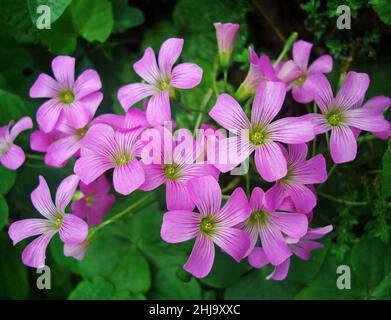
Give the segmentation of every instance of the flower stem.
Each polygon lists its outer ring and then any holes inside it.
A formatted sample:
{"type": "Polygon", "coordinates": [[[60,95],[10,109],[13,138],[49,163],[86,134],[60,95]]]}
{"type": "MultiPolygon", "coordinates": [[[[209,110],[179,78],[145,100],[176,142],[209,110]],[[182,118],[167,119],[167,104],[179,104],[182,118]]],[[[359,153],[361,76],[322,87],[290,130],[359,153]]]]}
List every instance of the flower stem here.
{"type": "Polygon", "coordinates": [[[227,80],[228,74],[227,69],[224,69],[223,73],[224,85],[224,89],[226,92],[227,88],[227,80]]]}
{"type": "Polygon", "coordinates": [[[195,137],[196,133],[200,126],[203,118],[204,111],[208,105],[211,99],[213,92],[211,89],[209,89],[204,98],[202,103],[200,112],[197,119],[193,132],[193,137],[195,137]]]}
{"type": "Polygon", "coordinates": [[[44,160],[44,156],[42,155],[34,155],[36,154],[25,153],[26,157],[26,158],[38,160],[44,160]]]}
{"type": "Polygon", "coordinates": [[[322,192],[318,190],[317,193],[320,196],[326,199],[331,200],[337,203],[343,204],[351,206],[363,206],[368,205],[368,203],[363,201],[352,201],[338,198],[326,193],[322,192]]]}
{"type": "Polygon", "coordinates": [[[298,34],[297,32],[293,32],[289,37],[285,43],[283,49],[278,57],[273,64],[273,67],[276,67],[279,63],[284,57],[291,48],[293,44],[296,40],[298,36],[298,34]]]}

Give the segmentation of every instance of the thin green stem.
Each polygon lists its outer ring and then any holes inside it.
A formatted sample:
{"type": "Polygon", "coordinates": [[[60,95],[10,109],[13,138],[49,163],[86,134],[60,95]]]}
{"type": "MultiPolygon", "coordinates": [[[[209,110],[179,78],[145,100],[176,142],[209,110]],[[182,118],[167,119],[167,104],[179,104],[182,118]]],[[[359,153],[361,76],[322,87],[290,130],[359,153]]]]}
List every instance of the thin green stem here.
{"type": "Polygon", "coordinates": [[[352,201],[338,198],[329,194],[322,192],[318,190],[317,194],[323,198],[333,201],[337,203],[343,204],[351,206],[364,206],[368,205],[368,202],[360,201],[352,201]]]}
{"type": "Polygon", "coordinates": [[[293,44],[296,40],[298,36],[298,34],[297,32],[293,32],[289,37],[285,43],[283,49],[278,57],[273,64],[273,67],[276,67],[279,63],[284,57],[291,48],[293,44]]]}
{"type": "Polygon", "coordinates": [[[223,72],[224,86],[224,91],[228,90],[227,89],[227,81],[228,73],[226,69],[225,68],[223,72]]]}
{"type": "Polygon", "coordinates": [[[203,118],[204,112],[210,101],[212,97],[213,93],[214,92],[210,89],[209,89],[204,98],[202,103],[200,112],[197,118],[193,133],[194,138],[196,135],[196,133],[200,126],[203,118]]]}
{"type": "Polygon", "coordinates": [[[42,155],[38,155],[27,153],[26,154],[25,152],[26,158],[31,159],[40,160],[44,160],[44,156],[42,155]]]}
{"type": "Polygon", "coordinates": [[[212,80],[213,88],[216,98],[218,97],[219,93],[219,91],[217,85],[217,81],[216,81],[218,73],[219,67],[218,63],[218,59],[215,59],[215,61],[213,67],[213,75],[212,80]]]}

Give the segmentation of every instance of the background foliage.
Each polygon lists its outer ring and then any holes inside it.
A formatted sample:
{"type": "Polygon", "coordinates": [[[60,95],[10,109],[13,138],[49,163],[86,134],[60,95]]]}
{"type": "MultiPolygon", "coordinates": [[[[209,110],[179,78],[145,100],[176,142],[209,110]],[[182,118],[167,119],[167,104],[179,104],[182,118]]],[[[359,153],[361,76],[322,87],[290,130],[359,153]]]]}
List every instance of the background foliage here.
{"type": "MultiPolygon", "coordinates": [[[[305,262],[293,258],[290,274],[283,283],[264,280],[270,269],[252,270],[244,260],[240,265],[218,251],[212,274],[202,280],[194,279],[182,269],[192,244],[167,245],[160,238],[160,226],[165,207],[163,190],[156,190],[154,201],[126,219],[112,224],[99,233],[84,261],[80,262],[64,257],[59,239],[52,242],[47,254],[53,281],[51,290],[37,290],[35,284],[38,274],[22,265],[20,255],[25,242],[13,248],[7,234],[7,225],[12,221],[37,215],[30,201],[30,193],[37,186],[39,174],[43,174],[53,188],[72,171],[72,162],[64,169],[45,167],[41,157],[34,156],[29,147],[28,133],[24,133],[17,140],[29,154],[23,167],[15,173],[0,167],[0,294],[1,299],[216,299],[391,299],[391,261],[390,230],[391,190],[391,145],[367,135],[360,137],[359,156],[354,162],[336,167],[327,183],[319,190],[319,203],[315,210],[315,225],[333,224],[335,231],[324,240],[325,248],[314,253],[311,261],[305,262]],[[352,267],[352,290],[336,289],[336,267],[342,264],[352,267]]],[[[39,102],[28,98],[28,90],[39,72],[50,72],[50,62],[54,55],[67,54],[77,57],[77,74],[87,68],[94,68],[101,74],[105,98],[98,112],[123,112],[116,99],[117,90],[122,85],[138,79],[130,67],[148,45],[158,49],[162,41],[171,36],[180,36],[186,40],[182,60],[196,62],[204,68],[203,82],[197,88],[181,93],[181,105],[174,103],[173,107],[178,125],[192,129],[204,94],[213,84],[213,63],[216,52],[216,43],[213,22],[240,22],[241,28],[236,45],[235,64],[229,76],[230,83],[235,87],[244,79],[247,66],[247,46],[252,45],[259,52],[270,54],[274,58],[278,55],[287,36],[296,30],[300,38],[315,42],[315,55],[329,52],[335,56],[335,68],[330,77],[337,86],[339,74],[349,69],[369,73],[372,81],[368,96],[389,94],[391,87],[390,36],[391,4],[388,0],[310,1],[181,0],[141,1],[113,0],[1,0],[0,9],[0,126],[24,115],[35,116],[39,102]],[[52,7],[52,30],[39,30],[34,26],[37,16],[35,8],[42,3],[52,7]],[[336,30],[336,7],[340,4],[348,4],[352,11],[352,30],[336,30]]],[[[117,196],[117,201],[108,216],[112,215],[133,203],[143,194],[139,191],[127,197],[117,196]]],[[[284,107],[287,114],[300,114],[304,107],[288,98],[284,107]]],[[[253,187],[260,184],[259,178],[253,178],[253,187]]]]}

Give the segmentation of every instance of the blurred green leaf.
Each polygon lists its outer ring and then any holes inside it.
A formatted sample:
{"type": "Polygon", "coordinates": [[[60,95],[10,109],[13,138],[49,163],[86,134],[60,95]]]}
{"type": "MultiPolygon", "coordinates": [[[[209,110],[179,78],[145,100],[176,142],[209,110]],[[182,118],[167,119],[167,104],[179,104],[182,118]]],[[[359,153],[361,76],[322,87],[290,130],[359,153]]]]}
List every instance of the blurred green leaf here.
{"type": "Polygon", "coordinates": [[[391,25],[391,2],[388,0],[370,0],[370,4],[383,22],[389,25],[391,25]]]}
{"type": "Polygon", "coordinates": [[[28,0],[28,4],[31,20],[35,26],[38,18],[41,14],[37,13],[37,8],[42,5],[47,5],[50,9],[51,19],[51,23],[54,23],[63,14],[65,10],[71,2],[73,0],[28,0]]]}
{"type": "Polygon", "coordinates": [[[2,89],[0,89],[0,113],[1,125],[7,124],[10,120],[19,120],[23,116],[32,115],[33,111],[28,109],[24,100],[17,95],[2,89]]]}
{"type": "Polygon", "coordinates": [[[5,199],[1,194],[0,196],[0,230],[7,224],[8,220],[8,207],[7,203],[5,199]]]}
{"type": "Polygon", "coordinates": [[[105,42],[111,34],[114,24],[112,7],[111,2],[104,0],[96,0],[94,1],[84,0],[73,1],[70,7],[74,24],[80,35],[88,41],[92,42],[93,41],[105,42]]]}
{"type": "Polygon", "coordinates": [[[129,29],[140,25],[144,23],[145,18],[143,12],[139,9],[134,7],[128,6],[128,0],[117,0],[112,3],[113,7],[114,23],[113,33],[121,33],[129,29]]]}
{"type": "Polygon", "coordinates": [[[382,187],[382,194],[385,199],[391,196],[391,145],[390,142],[386,151],[383,156],[382,165],[381,177],[382,187]]]}
{"type": "Polygon", "coordinates": [[[3,195],[7,193],[11,188],[14,184],[16,179],[16,171],[12,170],[10,170],[2,166],[0,166],[0,195],[3,194],[3,195]]]}

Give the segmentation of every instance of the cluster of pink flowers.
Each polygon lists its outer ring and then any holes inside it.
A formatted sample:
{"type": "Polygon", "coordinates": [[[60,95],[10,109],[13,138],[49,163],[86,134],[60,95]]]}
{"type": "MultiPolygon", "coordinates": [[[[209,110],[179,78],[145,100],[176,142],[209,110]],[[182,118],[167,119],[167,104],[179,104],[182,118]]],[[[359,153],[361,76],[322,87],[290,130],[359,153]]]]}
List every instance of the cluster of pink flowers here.
{"type": "MultiPolygon", "coordinates": [[[[83,258],[89,246],[89,228],[101,223],[103,214],[107,213],[115,201],[105,174],[111,170],[114,190],[123,195],[128,195],[136,190],[151,191],[165,184],[167,211],[162,219],[161,236],[165,242],[176,243],[196,238],[192,252],[184,267],[189,273],[200,278],[207,276],[213,265],[215,251],[214,244],[237,261],[247,258],[251,266],[258,269],[270,263],[276,268],[269,278],[282,281],[287,275],[292,254],[304,260],[309,259],[312,250],[320,248],[321,244],[315,241],[331,231],[333,227],[309,228],[317,201],[315,185],[327,181],[326,161],[322,153],[308,158],[307,143],[317,135],[331,131],[330,152],[335,164],[355,160],[357,149],[357,137],[363,129],[385,140],[391,135],[391,124],[384,119],[383,112],[391,103],[391,99],[383,96],[373,98],[363,103],[369,83],[368,75],[351,71],[347,75],[338,94],[334,96],[325,74],[332,70],[333,61],[330,55],[321,56],[308,67],[312,44],[301,40],[293,44],[293,59],[273,65],[267,56],[258,57],[254,50],[250,49],[250,67],[247,75],[233,97],[226,93],[219,94],[208,115],[221,127],[203,124],[196,140],[188,130],[179,128],[174,134],[168,127],[175,126],[171,115],[170,92],[177,89],[190,89],[201,83],[203,71],[198,65],[186,62],[175,65],[181,53],[184,43],[183,39],[170,38],[161,45],[157,60],[153,48],[147,48],[142,58],[133,65],[135,71],[144,81],[125,85],[118,90],[118,99],[126,115],[110,114],[94,116],[103,98],[99,74],[93,70],[86,70],[75,79],[75,59],[67,56],[56,57],[52,62],[53,77],[41,73],[29,91],[32,98],[48,98],[38,110],[36,119],[39,127],[30,137],[31,149],[45,154],[45,164],[57,167],[65,166],[70,158],[75,158],[74,174],[63,180],[57,190],[55,205],[52,201],[46,180],[40,176],[38,186],[31,195],[33,205],[46,219],[29,219],[13,222],[9,228],[9,234],[14,244],[28,237],[39,236],[26,247],[22,255],[23,264],[40,269],[45,265],[45,251],[50,240],[57,231],[64,244],[64,254],[79,259],[83,258]],[[225,203],[219,181],[220,173],[228,172],[249,159],[252,153],[259,181],[263,180],[273,184],[265,191],[256,186],[248,196],[241,187],[237,187],[225,203]],[[296,117],[278,118],[288,91],[298,103],[315,102],[321,112],[296,117]],[[131,106],[143,100],[144,111],[131,106]],[[246,101],[252,110],[244,110],[240,104],[246,101]],[[64,212],[72,199],[71,214],[64,212]]],[[[17,169],[24,162],[24,151],[13,143],[20,131],[33,128],[31,118],[22,118],[18,123],[0,128],[0,163],[10,169],[17,169]]],[[[232,51],[240,25],[215,23],[221,70],[227,71],[232,62],[232,51]]]]}

